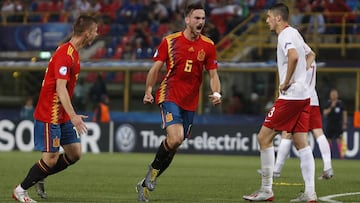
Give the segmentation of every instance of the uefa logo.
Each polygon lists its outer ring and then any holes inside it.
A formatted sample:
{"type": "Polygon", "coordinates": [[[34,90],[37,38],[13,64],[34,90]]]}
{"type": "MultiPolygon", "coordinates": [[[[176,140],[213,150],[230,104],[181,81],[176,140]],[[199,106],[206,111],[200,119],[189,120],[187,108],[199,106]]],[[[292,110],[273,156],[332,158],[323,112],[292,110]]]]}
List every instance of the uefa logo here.
{"type": "Polygon", "coordinates": [[[40,27],[36,27],[32,29],[31,29],[27,37],[27,41],[29,44],[30,45],[36,48],[40,48],[42,45],[42,31],[40,27]]]}
{"type": "Polygon", "coordinates": [[[115,138],[115,143],[117,147],[118,150],[122,152],[129,152],[133,151],[135,146],[136,140],[136,134],[135,130],[133,126],[129,124],[121,124],[116,131],[115,138]]]}

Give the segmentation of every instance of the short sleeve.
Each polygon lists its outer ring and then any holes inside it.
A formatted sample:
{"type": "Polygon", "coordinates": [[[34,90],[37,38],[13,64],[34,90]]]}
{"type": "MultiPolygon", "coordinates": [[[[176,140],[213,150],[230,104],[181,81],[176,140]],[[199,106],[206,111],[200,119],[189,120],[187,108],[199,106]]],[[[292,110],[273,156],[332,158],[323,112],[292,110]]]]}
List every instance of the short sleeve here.
{"type": "Polygon", "coordinates": [[[153,57],[153,61],[161,61],[165,62],[167,60],[168,56],[168,44],[166,38],[162,38],[164,39],[162,41],[156,50],[153,57]]]}
{"type": "Polygon", "coordinates": [[[290,49],[295,48],[294,40],[291,32],[286,30],[283,31],[286,33],[281,34],[281,37],[279,37],[279,43],[281,50],[284,54],[286,56],[287,56],[289,48],[290,49]]]}
{"type": "Polygon", "coordinates": [[[64,49],[58,50],[60,52],[53,57],[52,61],[54,69],[55,77],[57,79],[63,79],[68,80],[70,79],[71,69],[73,66],[73,61],[72,57],[65,52],[64,49]]]}
{"type": "Polygon", "coordinates": [[[218,67],[217,57],[216,50],[215,46],[212,44],[210,44],[208,48],[208,55],[205,66],[206,70],[217,69],[218,67]]]}

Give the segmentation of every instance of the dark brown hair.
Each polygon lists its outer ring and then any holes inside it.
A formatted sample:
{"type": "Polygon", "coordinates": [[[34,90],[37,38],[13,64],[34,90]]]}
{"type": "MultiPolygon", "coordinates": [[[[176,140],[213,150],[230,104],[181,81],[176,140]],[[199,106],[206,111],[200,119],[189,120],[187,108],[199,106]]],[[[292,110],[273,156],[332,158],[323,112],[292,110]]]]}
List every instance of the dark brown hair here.
{"type": "Polygon", "coordinates": [[[286,4],[280,3],[276,3],[278,4],[275,4],[268,9],[270,10],[278,15],[280,15],[284,21],[288,21],[289,17],[289,10],[288,6],[284,5],[286,4]]]}
{"type": "Polygon", "coordinates": [[[73,35],[79,35],[83,33],[85,31],[93,24],[98,24],[98,20],[95,17],[87,15],[80,15],[76,20],[73,25],[73,35]]]}
{"type": "Polygon", "coordinates": [[[205,10],[203,5],[202,4],[198,2],[199,3],[193,3],[188,5],[185,10],[184,13],[185,18],[187,16],[194,10],[201,9],[201,10],[205,10]]]}

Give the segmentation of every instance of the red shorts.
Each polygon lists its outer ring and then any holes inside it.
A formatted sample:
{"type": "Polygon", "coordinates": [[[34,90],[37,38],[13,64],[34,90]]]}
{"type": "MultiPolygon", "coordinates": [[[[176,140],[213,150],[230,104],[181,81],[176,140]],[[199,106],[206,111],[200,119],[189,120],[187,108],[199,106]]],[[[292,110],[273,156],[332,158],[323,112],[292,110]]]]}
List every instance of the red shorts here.
{"type": "Polygon", "coordinates": [[[310,109],[310,113],[309,126],[309,130],[318,129],[318,128],[322,128],[322,118],[320,110],[320,107],[318,106],[311,106],[310,109]]]}
{"type": "Polygon", "coordinates": [[[273,129],[277,131],[286,131],[290,133],[303,132],[308,132],[309,128],[310,108],[310,99],[300,100],[289,100],[279,99],[275,101],[273,106],[268,113],[263,124],[265,126],[269,128],[273,129]]]}

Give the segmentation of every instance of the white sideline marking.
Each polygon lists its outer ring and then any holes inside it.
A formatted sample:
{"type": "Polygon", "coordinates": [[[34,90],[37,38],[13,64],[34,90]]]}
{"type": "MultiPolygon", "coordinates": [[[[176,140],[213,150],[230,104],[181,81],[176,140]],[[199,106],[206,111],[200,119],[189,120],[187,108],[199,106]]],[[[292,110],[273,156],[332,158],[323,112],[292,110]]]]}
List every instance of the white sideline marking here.
{"type": "MultiPolygon", "coordinates": [[[[347,193],[337,194],[325,196],[319,198],[319,200],[331,203],[343,203],[340,201],[332,200],[332,198],[344,196],[358,195],[359,194],[360,196],[360,192],[356,192],[352,193],[347,193]]],[[[357,202],[352,202],[355,203],[357,202]]]]}

